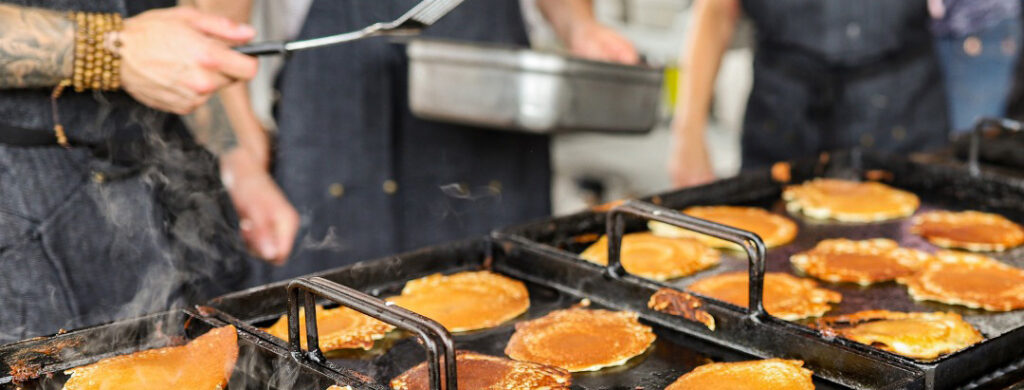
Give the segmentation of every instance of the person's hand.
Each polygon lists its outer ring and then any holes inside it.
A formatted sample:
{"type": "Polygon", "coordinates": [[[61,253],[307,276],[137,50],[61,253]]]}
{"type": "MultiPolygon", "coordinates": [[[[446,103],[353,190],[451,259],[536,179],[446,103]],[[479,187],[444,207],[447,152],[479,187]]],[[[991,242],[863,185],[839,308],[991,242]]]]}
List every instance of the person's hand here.
{"type": "Polygon", "coordinates": [[[205,14],[187,6],[149,11],[125,20],[124,27],[119,36],[121,45],[119,52],[122,60],[121,81],[124,90],[138,101],[150,107],[182,115],[189,113],[202,104],[217,90],[235,81],[252,79],[257,71],[257,59],[232,51],[231,46],[247,42],[254,37],[255,31],[249,26],[237,24],[229,19],[205,14]]]}
{"type": "Polygon", "coordinates": [[[567,41],[568,47],[572,54],[583,58],[602,61],[615,62],[632,65],[639,63],[639,55],[631,42],[614,30],[595,21],[583,21],[574,26],[567,41]]]}
{"type": "Polygon", "coordinates": [[[221,157],[221,168],[223,180],[240,219],[240,228],[243,239],[254,254],[275,265],[281,265],[287,261],[294,243],[300,220],[299,215],[269,174],[249,153],[245,148],[238,147],[221,157]]]}
{"type": "Polygon", "coordinates": [[[694,142],[685,142],[675,135],[670,151],[667,167],[672,184],[677,187],[690,187],[709,183],[715,180],[709,157],[706,148],[702,143],[694,142]]]}

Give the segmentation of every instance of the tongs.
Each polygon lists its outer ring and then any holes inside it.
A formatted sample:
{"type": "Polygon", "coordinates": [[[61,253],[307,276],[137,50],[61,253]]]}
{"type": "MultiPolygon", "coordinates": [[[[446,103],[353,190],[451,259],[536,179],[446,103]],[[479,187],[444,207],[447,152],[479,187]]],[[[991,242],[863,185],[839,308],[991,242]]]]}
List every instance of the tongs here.
{"type": "Polygon", "coordinates": [[[353,41],[376,36],[395,35],[412,35],[433,24],[465,0],[424,0],[394,21],[373,24],[361,30],[329,36],[305,40],[286,42],[265,42],[236,47],[236,51],[253,56],[272,55],[281,55],[296,51],[353,41]]]}

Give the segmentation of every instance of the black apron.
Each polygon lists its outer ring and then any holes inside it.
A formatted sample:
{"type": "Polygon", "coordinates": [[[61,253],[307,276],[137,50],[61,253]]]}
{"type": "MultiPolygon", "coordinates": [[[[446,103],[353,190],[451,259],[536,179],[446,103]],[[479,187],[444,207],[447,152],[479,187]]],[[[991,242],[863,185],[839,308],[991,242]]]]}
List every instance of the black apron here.
{"type": "MultiPolygon", "coordinates": [[[[308,273],[438,242],[485,233],[493,228],[549,215],[550,173],[549,140],[544,136],[510,133],[421,120],[413,117],[408,107],[406,47],[384,37],[297,53],[289,59],[279,79],[281,98],[276,110],[280,129],[275,176],[304,219],[292,260],[285,268],[271,270],[271,280],[308,273]]],[[[425,36],[526,46],[528,42],[518,0],[468,0],[425,32],[425,36]]],[[[320,0],[313,3],[301,34],[303,39],[359,29],[374,22],[392,20],[418,1],[320,0]]]]}
{"type": "MultiPolygon", "coordinates": [[[[66,92],[59,101],[60,113],[72,145],[68,150],[57,146],[24,147],[0,144],[0,344],[162,310],[236,288],[245,268],[230,240],[233,234],[226,213],[223,191],[216,177],[216,161],[193,142],[177,118],[146,108],[123,93],[66,92]]],[[[52,135],[49,89],[0,90],[0,127],[52,135]]],[[[175,5],[173,0],[21,0],[14,4],[63,10],[81,10],[132,15],[150,8],[175,5]]]]}
{"type": "Polygon", "coordinates": [[[754,82],[747,106],[743,138],[743,164],[745,168],[762,167],[777,161],[813,156],[823,151],[853,148],[901,153],[939,148],[948,141],[948,122],[940,71],[934,51],[925,0],[743,0],[744,9],[756,26],[757,47],[754,62],[754,82]]]}

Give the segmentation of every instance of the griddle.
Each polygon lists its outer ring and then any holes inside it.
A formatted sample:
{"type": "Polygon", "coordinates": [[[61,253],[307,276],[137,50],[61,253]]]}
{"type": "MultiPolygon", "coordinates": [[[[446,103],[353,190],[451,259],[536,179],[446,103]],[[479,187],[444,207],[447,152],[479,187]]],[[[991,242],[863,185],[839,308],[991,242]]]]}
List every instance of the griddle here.
{"type": "MultiPolygon", "coordinates": [[[[68,369],[91,364],[103,359],[145,350],[182,344],[216,327],[228,325],[224,322],[206,317],[193,310],[177,310],[74,331],[49,337],[36,338],[0,347],[0,385],[0,389],[61,389],[69,377],[62,372],[68,369]]],[[[361,378],[347,376],[320,366],[297,364],[284,349],[266,346],[258,339],[240,331],[238,338],[239,344],[239,357],[229,382],[228,389],[310,389],[323,390],[333,384],[363,383],[361,378]]]]}
{"type": "MultiPolygon", "coordinates": [[[[865,288],[851,284],[821,282],[822,286],[843,293],[843,301],[826,315],[842,314],[871,309],[885,309],[903,311],[951,311],[961,314],[985,336],[986,340],[964,350],[929,361],[918,361],[840,338],[827,337],[801,323],[791,323],[771,318],[763,323],[777,325],[816,341],[814,348],[779,345],[767,334],[758,333],[748,338],[722,332],[708,333],[707,337],[723,345],[737,344],[738,349],[790,355],[828,370],[815,370],[818,374],[841,383],[870,387],[870,383],[858,382],[865,376],[885,374],[877,368],[854,366],[834,351],[847,351],[860,356],[878,358],[895,365],[921,372],[927,389],[982,388],[1009,378],[1024,378],[1024,310],[1004,313],[993,313],[949,305],[912,301],[904,287],[891,282],[865,288]]],[[[921,211],[936,209],[962,210],[967,208],[1001,214],[1019,223],[1024,222],[1024,185],[1017,179],[982,171],[971,172],[968,167],[916,163],[901,157],[851,151],[824,155],[820,158],[789,163],[790,183],[798,183],[817,177],[856,179],[870,177],[918,194],[922,201],[921,211]]],[[[798,274],[788,262],[789,255],[812,248],[821,239],[841,237],[855,239],[887,237],[898,241],[904,246],[931,251],[937,249],[922,239],[907,232],[908,219],[870,224],[850,224],[815,221],[787,213],[780,199],[785,183],[773,179],[771,171],[766,169],[746,173],[708,185],[649,197],[645,201],[672,209],[701,205],[741,205],[762,207],[790,217],[800,226],[795,242],[767,251],[766,271],[798,274]]],[[[596,211],[510,228],[503,233],[521,240],[545,243],[552,256],[576,260],[580,265],[598,269],[579,259],[577,254],[608,230],[608,215],[596,211]]],[[[666,285],[682,289],[698,279],[721,273],[747,269],[744,253],[723,250],[722,264],[693,276],[669,281],[666,285]]],[[[990,256],[1019,267],[1024,267],[1024,247],[990,256]]],[[[624,222],[627,231],[645,230],[645,220],[635,218],[624,222]]],[[[635,203],[625,207],[650,212],[659,208],[635,203]]],[[[720,302],[736,311],[750,313],[745,309],[720,302]]],[[[640,280],[635,282],[656,287],[661,284],[640,280]]],[[[682,214],[664,211],[677,217],[682,214]]]]}
{"type": "MultiPolygon", "coordinates": [[[[487,269],[523,281],[530,292],[531,306],[527,313],[509,323],[491,329],[452,335],[455,349],[500,356],[513,332],[515,322],[541,317],[553,310],[569,308],[587,298],[592,302],[589,307],[637,311],[641,316],[641,321],[653,327],[658,337],[652,349],[621,367],[573,375],[573,389],[662,389],[681,375],[700,365],[715,361],[733,361],[772,357],[791,357],[730,348],[689,334],[683,329],[703,326],[682,322],[667,315],[646,309],[645,305],[652,292],[644,285],[613,277],[564,256],[553,255],[549,247],[499,234],[492,237],[445,244],[391,257],[360,263],[313,275],[377,297],[396,296],[407,281],[437,273],[450,274],[462,271],[487,269]],[[590,290],[602,290],[602,294],[590,294],[590,290]]],[[[294,281],[255,288],[221,297],[210,302],[212,316],[229,322],[283,348],[289,347],[289,342],[277,339],[255,328],[268,326],[287,312],[298,313],[294,281]]],[[[388,381],[425,360],[425,350],[416,338],[396,331],[370,351],[346,351],[325,356],[327,363],[336,369],[361,373],[375,380],[379,388],[386,388],[388,381]]],[[[835,356],[857,366],[879,368],[883,373],[862,381],[880,388],[923,388],[923,380],[919,373],[874,357],[840,352],[835,356]]],[[[849,388],[840,383],[817,376],[815,382],[819,389],[849,388]]],[[[317,351],[295,351],[303,359],[320,360],[317,351]]],[[[781,339],[789,340],[803,337],[780,328],[781,339]]],[[[720,326],[730,328],[728,315],[717,316],[720,326]]],[[[291,342],[292,351],[298,348],[294,338],[291,342]]],[[[329,308],[333,302],[320,300],[329,308]]],[[[360,310],[373,315],[372,310],[360,310]]]]}

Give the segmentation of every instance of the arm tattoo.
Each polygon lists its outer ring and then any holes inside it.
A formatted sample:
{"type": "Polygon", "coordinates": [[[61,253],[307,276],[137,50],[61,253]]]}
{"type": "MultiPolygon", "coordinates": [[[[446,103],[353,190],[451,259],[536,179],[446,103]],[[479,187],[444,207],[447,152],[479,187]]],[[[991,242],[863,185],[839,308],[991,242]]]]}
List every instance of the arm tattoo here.
{"type": "Polygon", "coordinates": [[[71,76],[73,69],[75,24],[58,12],[19,6],[0,4],[0,89],[51,87],[71,76]]]}
{"type": "Polygon", "coordinates": [[[238,146],[238,142],[236,138],[234,129],[218,94],[214,94],[205,105],[198,108],[192,113],[184,117],[187,125],[196,141],[216,156],[221,156],[238,146]]]}

